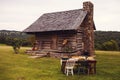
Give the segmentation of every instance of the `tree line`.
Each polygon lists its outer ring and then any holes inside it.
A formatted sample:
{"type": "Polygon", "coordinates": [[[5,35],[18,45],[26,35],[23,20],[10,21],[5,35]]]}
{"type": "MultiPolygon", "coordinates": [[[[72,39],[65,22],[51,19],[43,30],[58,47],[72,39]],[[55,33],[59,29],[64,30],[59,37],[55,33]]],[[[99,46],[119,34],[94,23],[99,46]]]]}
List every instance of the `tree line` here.
{"type": "Polygon", "coordinates": [[[32,46],[32,45],[34,41],[32,41],[36,39],[35,38],[33,35],[28,35],[22,32],[18,31],[11,31],[5,30],[1,30],[0,33],[0,44],[4,44],[12,46],[15,53],[18,54],[19,52],[20,47],[23,46],[32,46]]]}
{"type": "MultiPolygon", "coordinates": [[[[98,50],[109,50],[114,51],[118,50],[116,51],[120,50],[120,32],[105,31],[95,31],[95,36],[94,34],[95,38],[95,49],[98,50]]],[[[0,44],[14,45],[13,46],[20,44],[22,46],[32,46],[33,42],[35,41],[35,37],[33,35],[29,35],[19,31],[12,31],[4,30],[0,30],[0,44]]]]}
{"type": "Polygon", "coordinates": [[[120,50],[120,32],[110,31],[95,31],[95,49],[100,50],[114,51],[116,51],[120,50]]]}
{"type": "Polygon", "coordinates": [[[1,30],[0,33],[0,43],[3,44],[11,45],[15,38],[16,39],[20,39],[18,40],[22,42],[21,45],[24,46],[31,46],[31,43],[29,39],[30,35],[28,35],[22,32],[18,31],[11,31],[5,30],[1,30]]]}

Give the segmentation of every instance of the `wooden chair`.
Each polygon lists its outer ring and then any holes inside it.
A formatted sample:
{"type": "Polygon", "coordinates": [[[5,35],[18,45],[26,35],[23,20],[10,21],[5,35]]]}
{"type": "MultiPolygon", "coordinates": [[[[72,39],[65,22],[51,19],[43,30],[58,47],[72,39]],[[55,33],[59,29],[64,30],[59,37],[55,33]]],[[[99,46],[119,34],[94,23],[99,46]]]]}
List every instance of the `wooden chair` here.
{"type": "Polygon", "coordinates": [[[87,66],[88,68],[88,62],[83,60],[84,61],[78,61],[78,65],[76,66],[78,66],[77,71],[78,69],[78,74],[79,74],[81,73],[86,74],[86,71],[88,71],[87,66]]]}
{"type": "Polygon", "coordinates": [[[88,67],[88,74],[96,74],[96,62],[98,61],[94,60],[96,61],[88,61],[89,66],[88,67]]]}
{"type": "Polygon", "coordinates": [[[65,68],[65,74],[68,76],[70,74],[74,75],[74,71],[73,71],[75,63],[75,60],[67,60],[65,68]]]}

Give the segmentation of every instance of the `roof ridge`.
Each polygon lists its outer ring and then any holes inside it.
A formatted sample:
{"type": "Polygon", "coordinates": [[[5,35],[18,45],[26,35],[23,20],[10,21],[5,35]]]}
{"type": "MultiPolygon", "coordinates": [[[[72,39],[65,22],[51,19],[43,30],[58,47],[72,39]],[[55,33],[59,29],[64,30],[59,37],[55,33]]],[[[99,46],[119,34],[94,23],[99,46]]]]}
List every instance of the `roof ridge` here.
{"type": "Polygon", "coordinates": [[[43,15],[47,14],[51,14],[58,13],[67,12],[79,10],[84,10],[82,9],[74,9],[70,10],[67,10],[61,11],[49,12],[51,13],[47,12],[49,13],[44,13],[43,15]]]}

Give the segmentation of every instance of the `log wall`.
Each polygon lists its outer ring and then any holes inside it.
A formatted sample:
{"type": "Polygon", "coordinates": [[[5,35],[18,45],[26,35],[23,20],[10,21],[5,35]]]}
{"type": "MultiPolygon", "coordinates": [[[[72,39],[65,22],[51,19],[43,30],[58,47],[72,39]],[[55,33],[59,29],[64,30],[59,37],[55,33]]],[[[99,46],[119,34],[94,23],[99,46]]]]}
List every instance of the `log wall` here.
{"type": "Polygon", "coordinates": [[[75,46],[77,46],[76,35],[77,34],[72,33],[74,34],[69,34],[65,33],[67,34],[59,34],[58,37],[58,50],[62,50],[60,49],[64,46],[62,44],[65,39],[67,39],[69,43],[73,49],[75,51],[77,47],[75,46]]]}
{"type": "Polygon", "coordinates": [[[52,35],[46,34],[36,34],[36,39],[39,43],[39,49],[52,49],[52,45],[53,47],[52,43],[53,43],[52,39],[52,35]]]}
{"type": "Polygon", "coordinates": [[[39,34],[41,33],[37,34],[36,33],[36,38],[39,42],[39,48],[42,49],[51,49],[62,50],[60,49],[64,46],[62,44],[65,39],[67,39],[74,51],[75,51],[81,47],[81,38],[78,38],[79,35],[80,36],[82,35],[78,33],[78,36],[77,36],[75,32],[73,31],[74,32],[70,31],[72,32],[67,31],[69,32],[61,32],[63,33],[59,32],[61,33],[58,32],[53,34],[54,33],[39,34]],[[78,43],[80,44],[77,44],[78,43]]]}
{"type": "Polygon", "coordinates": [[[76,36],[77,46],[77,50],[79,51],[83,51],[83,36],[82,32],[77,32],[76,36]]]}

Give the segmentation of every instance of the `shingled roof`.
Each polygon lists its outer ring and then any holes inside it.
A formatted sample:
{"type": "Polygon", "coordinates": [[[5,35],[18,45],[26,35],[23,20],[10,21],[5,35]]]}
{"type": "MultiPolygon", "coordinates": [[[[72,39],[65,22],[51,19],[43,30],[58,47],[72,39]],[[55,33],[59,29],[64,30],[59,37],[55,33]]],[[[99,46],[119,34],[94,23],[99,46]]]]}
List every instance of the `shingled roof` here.
{"type": "Polygon", "coordinates": [[[53,31],[68,30],[75,30],[80,26],[84,19],[87,14],[87,11],[83,11],[82,9],[75,9],[77,10],[72,10],[59,12],[49,13],[44,14],[39,18],[32,24],[27,28],[22,32],[40,32],[53,31]]]}

